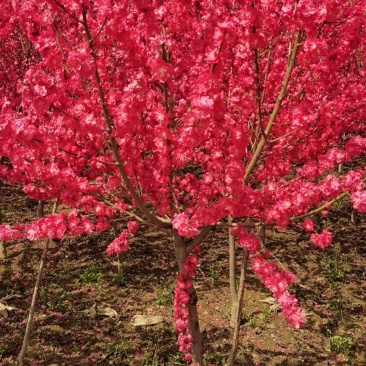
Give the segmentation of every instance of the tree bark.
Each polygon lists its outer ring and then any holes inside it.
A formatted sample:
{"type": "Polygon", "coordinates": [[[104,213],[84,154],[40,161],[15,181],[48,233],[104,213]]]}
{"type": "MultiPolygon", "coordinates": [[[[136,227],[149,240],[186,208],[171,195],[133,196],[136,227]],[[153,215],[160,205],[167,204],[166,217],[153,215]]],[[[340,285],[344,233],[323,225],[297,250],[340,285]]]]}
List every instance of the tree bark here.
{"type": "Polygon", "coordinates": [[[238,347],[239,343],[239,339],[241,323],[243,303],[244,299],[245,284],[247,275],[248,253],[247,249],[243,249],[243,254],[241,266],[240,282],[239,286],[238,295],[238,299],[236,311],[235,327],[233,335],[232,344],[232,348],[228,359],[227,366],[234,366],[235,361],[238,347]]]}
{"type": "MultiPolygon", "coordinates": [[[[192,281],[192,285],[189,291],[190,300],[188,304],[189,317],[189,321],[188,330],[192,338],[192,347],[191,351],[193,358],[193,362],[201,366],[203,365],[202,338],[199,325],[197,306],[198,297],[192,281]]],[[[184,273],[184,261],[188,255],[187,251],[188,243],[185,239],[176,233],[174,234],[175,250],[176,258],[178,266],[179,273],[184,273]]]]}
{"type": "MultiPolygon", "coordinates": [[[[236,263],[235,242],[234,237],[230,234],[231,228],[229,226],[229,235],[228,239],[229,245],[229,278],[230,286],[231,308],[231,312],[230,327],[235,328],[238,303],[238,290],[236,280],[236,263]]],[[[232,223],[232,217],[229,215],[228,220],[229,225],[233,224],[232,223]]]]}

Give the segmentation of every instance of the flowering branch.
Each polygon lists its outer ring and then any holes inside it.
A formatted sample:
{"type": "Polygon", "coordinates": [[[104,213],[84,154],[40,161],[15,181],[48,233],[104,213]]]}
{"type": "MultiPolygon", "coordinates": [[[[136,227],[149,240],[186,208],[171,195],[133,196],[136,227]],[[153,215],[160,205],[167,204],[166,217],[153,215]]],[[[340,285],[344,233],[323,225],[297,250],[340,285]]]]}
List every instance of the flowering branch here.
{"type": "Polygon", "coordinates": [[[158,217],[151,214],[133,187],[123,167],[123,164],[120,156],[118,152],[118,146],[115,138],[112,133],[113,129],[113,123],[109,113],[101,83],[97,61],[97,56],[95,52],[87,20],[87,13],[85,8],[83,7],[82,15],[83,19],[82,23],[84,28],[88,45],[91,51],[91,55],[93,59],[95,68],[94,77],[96,83],[101,106],[109,137],[110,147],[117,164],[118,169],[123,180],[128,190],[140,209],[151,222],[162,228],[171,228],[171,225],[159,219],[158,217]]]}
{"type": "Polygon", "coordinates": [[[248,181],[250,175],[253,171],[261,153],[264,147],[268,136],[272,128],[281,107],[282,101],[285,96],[292,71],[294,67],[298,48],[301,40],[302,35],[302,31],[298,31],[294,43],[292,47],[291,55],[288,62],[287,68],[283,82],[278,96],[274,107],[268,122],[261,139],[258,144],[252,157],[246,169],[244,177],[244,182],[248,181]]]}

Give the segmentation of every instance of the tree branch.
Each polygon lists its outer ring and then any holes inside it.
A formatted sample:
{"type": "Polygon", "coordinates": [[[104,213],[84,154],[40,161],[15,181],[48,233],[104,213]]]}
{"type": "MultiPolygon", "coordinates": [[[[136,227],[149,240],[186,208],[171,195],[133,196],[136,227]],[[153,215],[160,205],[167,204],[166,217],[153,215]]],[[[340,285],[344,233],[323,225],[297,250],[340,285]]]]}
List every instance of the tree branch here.
{"type": "Polygon", "coordinates": [[[157,217],[151,214],[134,188],[127,175],[118,151],[118,146],[115,138],[112,134],[114,129],[113,122],[110,116],[108,108],[105,99],[105,95],[101,83],[97,61],[97,56],[95,52],[89,27],[87,22],[86,9],[84,7],[82,13],[83,19],[82,23],[86,34],[86,39],[88,43],[95,66],[94,77],[96,84],[99,98],[110,143],[110,148],[115,160],[122,179],[132,197],[143,214],[153,223],[159,227],[166,228],[171,228],[171,223],[164,222],[157,217]]]}
{"type": "Polygon", "coordinates": [[[298,31],[291,53],[287,67],[284,79],[274,107],[263,135],[259,142],[250,162],[247,167],[244,177],[244,182],[246,183],[250,175],[254,169],[267,140],[267,137],[271,131],[273,125],[280,110],[282,101],[285,95],[292,71],[294,67],[297,53],[298,47],[301,41],[302,31],[298,31]]]}

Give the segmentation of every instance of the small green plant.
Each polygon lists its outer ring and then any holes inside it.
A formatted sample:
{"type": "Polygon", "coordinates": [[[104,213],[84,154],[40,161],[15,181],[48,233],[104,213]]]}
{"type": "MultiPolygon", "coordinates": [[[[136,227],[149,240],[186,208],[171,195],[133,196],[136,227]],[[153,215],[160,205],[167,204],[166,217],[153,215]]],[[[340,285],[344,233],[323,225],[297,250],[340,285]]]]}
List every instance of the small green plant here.
{"type": "Polygon", "coordinates": [[[114,345],[113,350],[113,354],[114,358],[118,360],[122,360],[126,357],[128,348],[130,347],[130,344],[128,340],[123,338],[119,342],[114,345]]]}
{"type": "Polygon", "coordinates": [[[49,309],[54,310],[58,308],[63,305],[63,303],[67,300],[68,296],[67,292],[63,289],[62,291],[57,293],[53,293],[49,291],[44,287],[41,287],[39,292],[39,296],[42,303],[48,307],[49,309]]]}
{"type": "Polygon", "coordinates": [[[214,352],[211,352],[206,355],[205,356],[204,365],[206,366],[215,365],[219,366],[220,365],[224,365],[226,362],[226,357],[223,356],[214,352]]]}
{"type": "Polygon", "coordinates": [[[113,277],[113,283],[115,283],[117,285],[124,285],[126,281],[126,274],[125,276],[124,272],[122,272],[115,274],[113,277]]]}
{"type": "Polygon", "coordinates": [[[334,284],[334,282],[342,282],[345,280],[347,265],[347,260],[346,256],[345,256],[340,253],[335,253],[330,255],[329,255],[324,259],[320,262],[320,267],[324,275],[330,283],[330,284],[334,284]]]}
{"type": "Polygon", "coordinates": [[[74,355],[79,353],[79,348],[76,346],[72,346],[70,350],[70,354],[73,354],[74,355]]]}
{"type": "Polygon", "coordinates": [[[265,324],[269,322],[270,312],[271,312],[270,307],[267,306],[263,308],[262,311],[254,315],[250,316],[248,323],[248,325],[252,328],[259,328],[265,324]]]}
{"type": "Polygon", "coordinates": [[[55,294],[53,294],[47,291],[46,287],[41,287],[39,292],[39,296],[40,300],[47,308],[51,310],[55,310],[60,309],[65,302],[68,298],[68,294],[64,289],[61,293],[55,294]]]}
{"type": "Polygon", "coordinates": [[[7,218],[10,214],[11,213],[7,210],[0,209],[0,223],[1,221],[1,220],[7,218]]]}
{"type": "Polygon", "coordinates": [[[340,199],[335,202],[334,202],[332,206],[337,209],[342,209],[350,206],[350,201],[348,196],[346,196],[340,199]]]}
{"type": "Polygon", "coordinates": [[[216,268],[212,265],[209,268],[209,277],[210,283],[213,287],[214,286],[217,280],[218,275],[217,272],[216,268]]]}
{"type": "Polygon", "coordinates": [[[165,364],[167,366],[185,366],[188,364],[184,361],[182,361],[182,357],[180,353],[173,354],[169,354],[169,351],[171,350],[167,350],[167,354],[168,358],[165,364]]]}
{"type": "Polygon", "coordinates": [[[97,283],[100,282],[104,275],[103,274],[100,270],[93,265],[84,270],[80,275],[80,280],[79,280],[82,285],[89,285],[93,283],[97,283]]]}
{"type": "Polygon", "coordinates": [[[341,299],[337,299],[333,298],[333,299],[328,300],[326,304],[326,308],[330,310],[339,312],[342,316],[342,312],[343,306],[342,301],[341,299]]]}
{"type": "Polygon", "coordinates": [[[340,355],[342,354],[346,356],[348,358],[352,358],[354,354],[357,345],[355,341],[348,337],[344,336],[337,335],[330,338],[330,352],[334,354],[340,355]]]}
{"type": "Polygon", "coordinates": [[[0,358],[2,358],[6,355],[6,351],[7,352],[5,347],[4,346],[0,346],[0,358]]]}
{"type": "Polygon", "coordinates": [[[156,347],[152,352],[148,352],[143,361],[142,366],[160,366],[160,364],[158,355],[156,347]]]}
{"type": "Polygon", "coordinates": [[[172,292],[170,288],[168,287],[158,286],[156,289],[156,302],[158,306],[165,306],[171,303],[172,301],[172,292]]]}
{"type": "Polygon", "coordinates": [[[122,336],[121,337],[117,343],[113,344],[103,344],[100,346],[103,353],[104,354],[113,357],[115,362],[125,360],[127,356],[128,358],[128,354],[127,352],[131,345],[129,339],[126,338],[122,336]]]}

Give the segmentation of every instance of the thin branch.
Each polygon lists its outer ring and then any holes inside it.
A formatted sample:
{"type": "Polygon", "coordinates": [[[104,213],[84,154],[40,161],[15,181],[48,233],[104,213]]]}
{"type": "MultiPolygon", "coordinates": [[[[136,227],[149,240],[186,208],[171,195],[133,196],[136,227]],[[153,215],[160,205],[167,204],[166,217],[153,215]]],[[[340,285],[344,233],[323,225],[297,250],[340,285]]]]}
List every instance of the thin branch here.
{"type": "MultiPolygon", "coordinates": [[[[263,82],[263,84],[264,86],[268,78],[270,66],[270,61],[272,50],[273,44],[273,40],[272,38],[269,44],[268,54],[267,59],[266,69],[263,82]]],[[[265,88],[263,88],[261,98],[261,104],[263,104],[265,97],[265,88]]]]}
{"type": "Polygon", "coordinates": [[[232,344],[232,348],[229,355],[227,366],[233,366],[235,361],[238,347],[239,343],[239,339],[241,323],[242,311],[244,299],[244,295],[246,279],[247,275],[248,253],[247,249],[243,249],[243,253],[241,265],[241,270],[239,286],[238,295],[238,304],[236,310],[237,310],[235,322],[235,327],[233,335],[232,344]]]}
{"type": "Polygon", "coordinates": [[[109,135],[110,144],[110,148],[114,156],[121,177],[129,192],[139,208],[148,219],[157,226],[164,228],[171,228],[171,223],[164,222],[157,217],[151,214],[131,183],[123,166],[123,163],[119,154],[116,139],[113,135],[114,126],[111,118],[109,112],[105,99],[104,91],[102,87],[99,72],[97,61],[97,56],[95,52],[90,31],[87,20],[86,10],[84,7],[82,14],[83,19],[82,23],[86,34],[86,39],[88,43],[95,66],[94,77],[96,84],[99,98],[108,135],[109,135]]]}
{"type": "Polygon", "coordinates": [[[264,132],[264,134],[259,142],[251,160],[249,163],[245,173],[244,180],[245,184],[248,180],[250,175],[254,169],[267,140],[267,137],[271,131],[272,128],[281,107],[282,101],[286,92],[293,68],[294,68],[298,47],[300,43],[302,32],[298,30],[291,53],[282,85],[274,107],[264,132]]]}
{"type": "Polygon", "coordinates": [[[56,35],[56,43],[58,48],[61,53],[62,57],[63,67],[66,73],[70,73],[70,69],[68,67],[66,63],[66,59],[64,50],[62,48],[59,40],[59,36],[63,34],[61,32],[58,28],[55,21],[55,19],[52,15],[51,20],[52,18],[52,23],[54,27],[56,35]]]}
{"type": "MultiPolygon", "coordinates": [[[[310,216],[311,216],[324,210],[336,202],[349,195],[349,192],[342,192],[336,197],[324,203],[316,208],[301,215],[296,215],[289,218],[289,221],[298,221],[310,216]]],[[[227,223],[219,222],[214,226],[229,227],[235,227],[239,225],[245,227],[250,228],[254,228],[262,226],[266,227],[276,225],[276,221],[271,221],[269,222],[257,222],[235,223],[229,224],[227,223]]],[[[363,179],[363,183],[366,183],[366,178],[363,179]]]]}
{"type": "Polygon", "coordinates": [[[75,16],[66,9],[64,5],[60,4],[57,0],[54,0],[54,1],[57,5],[58,6],[68,15],[77,22],[81,24],[83,23],[75,16]]]}
{"type": "MultiPolygon", "coordinates": [[[[99,200],[103,201],[104,203],[110,207],[114,208],[116,210],[120,211],[121,209],[121,208],[111,202],[101,195],[92,195],[99,200]]],[[[152,226],[150,225],[152,224],[142,218],[136,214],[130,211],[127,211],[127,210],[122,213],[127,215],[134,218],[138,221],[144,224],[152,226]]],[[[115,221],[117,220],[112,220],[115,221]]]]}
{"type": "Polygon", "coordinates": [[[335,198],[314,209],[302,215],[294,216],[289,219],[292,221],[297,221],[302,219],[313,215],[317,213],[322,211],[334,203],[345,197],[350,194],[347,192],[343,192],[335,198]]]}
{"type": "MultiPolygon", "coordinates": [[[[33,320],[36,304],[39,292],[40,285],[42,277],[43,269],[46,261],[49,242],[50,242],[50,238],[44,241],[43,249],[41,257],[33,294],[30,308],[25,332],[24,336],[21,350],[18,356],[18,366],[23,366],[23,361],[26,354],[30,336],[33,320]]],[[[52,214],[55,214],[57,207],[58,203],[57,199],[54,203],[52,214]]]]}
{"type": "Polygon", "coordinates": [[[291,135],[297,131],[298,130],[294,130],[292,131],[291,131],[288,133],[282,136],[269,141],[271,143],[278,141],[287,137],[291,135]]]}
{"type": "Polygon", "coordinates": [[[211,226],[205,226],[200,232],[194,239],[187,243],[186,250],[187,255],[193,250],[195,246],[201,244],[211,231],[213,227],[211,226]]]}
{"type": "Polygon", "coordinates": [[[94,42],[95,39],[98,38],[98,37],[104,28],[106,24],[107,20],[107,18],[105,18],[100,28],[96,34],[91,41],[92,42],[94,42]]]}

